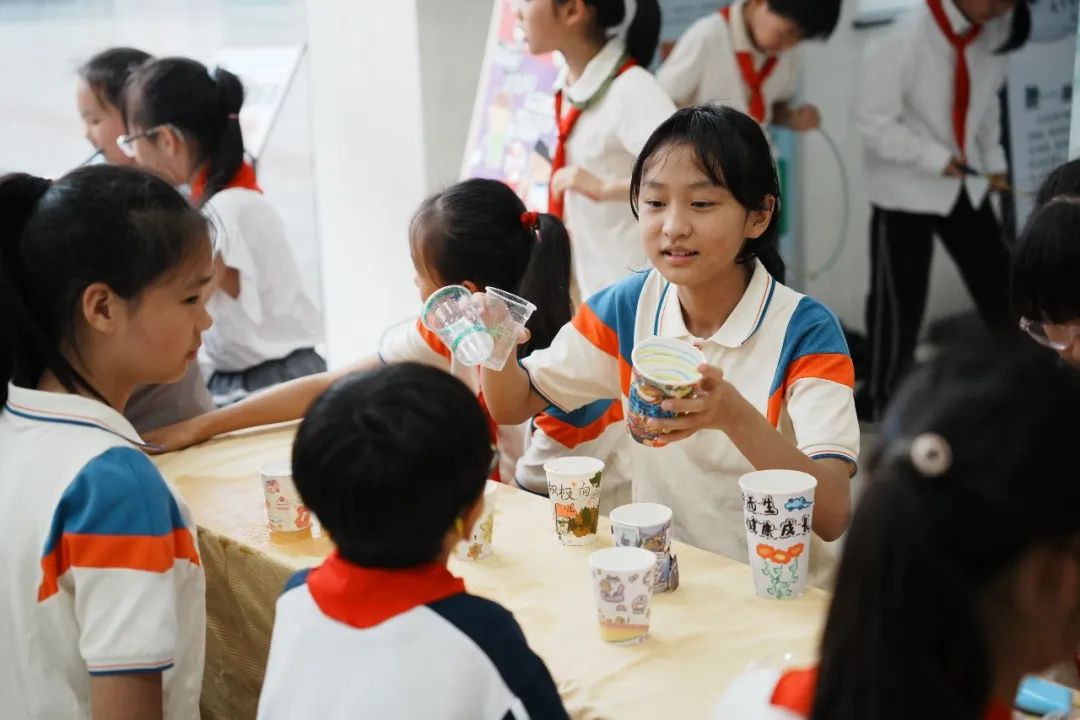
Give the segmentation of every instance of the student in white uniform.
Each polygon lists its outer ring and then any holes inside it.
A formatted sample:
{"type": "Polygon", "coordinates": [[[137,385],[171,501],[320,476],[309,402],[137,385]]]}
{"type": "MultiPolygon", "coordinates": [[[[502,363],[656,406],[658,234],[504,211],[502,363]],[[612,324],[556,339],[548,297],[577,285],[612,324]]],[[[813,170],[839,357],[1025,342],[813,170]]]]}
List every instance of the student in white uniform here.
{"type": "MultiPolygon", "coordinates": [[[[663,503],[674,510],[675,538],[747,563],[746,533],[738,477],[755,469],[786,468],[808,472],[818,479],[813,531],[826,541],[837,538],[847,526],[850,509],[849,478],[854,471],[860,440],[852,396],[853,368],[838,321],[825,306],[780,284],[785,268],[776,248],[780,192],[770,149],[761,127],[746,115],[729,107],[706,105],[680,110],[653,133],[635,164],[631,197],[640,217],[641,241],[656,269],[634,275],[590,299],[546,348],[499,372],[483,370],[483,390],[496,421],[516,423],[552,405],[568,411],[603,397],[620,396],[626,411],[630,382],[632,349],[638,341],[655,336],[685,339],[699,346],[707,359],[699,399],[665,401],[662,409],[682,415],[653,422],[652,429],[669,433],[665,447],[630,444],[633,500],[663,503]]],[[[818,561],[810,567],[820,578],[828,563],[818,561]]]]}
{"type": "MultiPolygon", "coordinates": [[[[481,291],[490,286],[520,295],[537,306],[527,325],[532,337],[524,351],[546,347],[558,330],[572,317],[569,293],[571,256],[569,239],[562,223],[552,215],[527,212],[520,198],[504,183],[481,178],[461,182],[424,200],[410,225],[409,242],[421,301],[443,286],[457,284],[481,291]]],[[[441,340],[417,319],[390,333],[376,353],[342,369],[306,377],[275,387],[244,401],[149,435],[151,440],[173,450],[237,429],[300,418],[319,394],[344,375],[389,363],[413,361],[447,370],[479,393],[479,369],[458,364],[441,340]]],[[[617,452],[623,438],[621,405],[608,399],[573,413],[537,417],[533,428],[523,424],[497,426],[491,421],[492,444],[498,447],[498,462],[491,477],[509,483],[517,478],[525,489],[546,494],[546,479],[534,470],[552,457],[573,452],[597,457],[607,462],[612,471],[605,477],[606,502],[629,497],[629,477],[619,474],[617,452]]]]}
{"type": "Polygon", "coordinates": [[[564,220],[574,243],[576,285],[583,299],[648,265],[637,238],[636,222],[627,205],[630,176],[634,159],[653,130],[676,109],[648,70],[657,46],[661,21],[658,0],[524,0],[518,4],[519,18],[532,54],[560,51],[566,63],[557,80],[555,105],[559,139],[553,156],[548,211],[564,220]]]}
{"type": "Polygon", "coordinates": [[[202,333],[211,325],[205,303],[215,266],[205,220],[168,183],[137,170],[104,165],[81,168],[54,182],[21,174],[0,177],[0,295],[5,309],[0,322],[0,505],[5,508],[4,542],[0,546],[0,630],[6,659],[0,665],[0,694],[5,718],[190,720],[198,717],[205,634],[205,585],[191,515],[140,448],[142,440],[121,412],[137,384],[176,382],[195,360],[202,333]]]}
{"type": "Polygon", "coordinates": [[[657,74],[657,80],[679,107],[711,102],[728,105],[747,113],[762,125],[775,124],[797,131],[811,130],[820,126],[820,113],[814,105],[808,104],[792,107],[790,103],[797,91],[799,66],[796,46],[803,41],[829,38],[840,16],[840,0],[738,0],[732,4],[695,22],[680,38],[657,74]]]}
{"type": "MultiPolygon", "coordinates": [[[[152,58],[149,54],[133,48],[117,47],[100,52],[89,59],[78,71],[77,105],[85,127],[86,137],[108,164],[127,165],[134,163],[133,159],[120,150],[117,141],[125,129],[121,106],[124,86],[134,70],[152,58]]],[[[183,379],[176,383],[144,386],[136,389],[124,410],[124,415],[140,433],[184,420],[211,410],[214,406],[198,363],[191,363],[183,379]]]]}
{"type": "Polygon", "coordinates": [[[914,718],[1013,720],[1012,705],[1023,676],[1043,672],[1055,662],[1072,662],[1080,636],[1080,485],[1076,481],[1075,444],[1080,432],[1080,374],[1030,344],[1013,339],[966,343],[948,350],[911,374],[887,412],[879,444],[869,464],[869,477],[848,534],[819,654],[818,669],[757,668],[734,681],[721,702],[716,720],[910,720],[914,718]]]}
{"type": "Polygon", "coordinates": [[[321,314],[306,289],[277,212],[260,191],[253,167],[245,162],[239,115],[245,94],[238,77],[219,67],[210,72],[199,62],[183,58],[164,58],[142,65],[133,75],[125,91],[126,122],[130,134],[121,139],[121,147],[134,156],[138,164],[179,186],[188,185],[192,201],[213,221],[220,262],[218,288],[208,305],[216,324],[204,339],[204,357],[210,368],[208,384],[217,406],[229,404],[265,387],[327,369],[314,347],[321,342],[321,314]]]}
{"type": "Polygon", "coordinates": [[[930,0],[905,14],[866,50],[855,113],[856,126],[863,137],[866,187],[871,203],[871,279],[865,314],[870,346],[870,377],[860,397],[860,414],[867,419],[877,419],[912,361],[926,304],[934,235],[938,235],[954,260],[986,326],[999,330],[1011,325],[1008,316],[1008,254],[988,191],[1008,188],[998,95],[1005,79],[1007,53],[1025,44],[1031,26],[1027,0],[930,0]]]}

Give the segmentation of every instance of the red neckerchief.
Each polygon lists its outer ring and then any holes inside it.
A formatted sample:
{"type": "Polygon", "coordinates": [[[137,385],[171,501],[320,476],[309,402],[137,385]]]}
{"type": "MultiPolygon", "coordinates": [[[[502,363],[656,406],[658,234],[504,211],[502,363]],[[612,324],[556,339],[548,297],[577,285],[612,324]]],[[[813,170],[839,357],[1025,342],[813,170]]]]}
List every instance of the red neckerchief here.
{"type": "Polygon", "coordinates": [[[974,24],[962,35],[957,35],[953,29],[946,14],[941,0],[927,0],[930,11],[937,25],[956,53],[956,64],[954,76],[952,119],[955,139],[962,158],[966,156],[966,123],[970,98],[970,76],[966,59],[965,49],[980,33],[982,26],[974,24]]]}
{"type": "MultiPolygon", "coordinates": [[[[562,113],[563,90],[558,90],[554,97],[555,116],[558,129],[557,142],[551,166],[551,180],[556,173],[566,165],[566,142],[583,111],[578,106],[572,106],[564,117],[562,113]]],[[[562,194],[556,197],[549,180],[548,207],[548,213],[562,219],[564,210],[564,203],[562,194]]],[[[633,58],[629,58],[618,68],[613,77],[617,77],[638,64],[633,58]]]]}
{"type": "MultiPolygon", "coordinates": [[[[764,122],[766,114],[766,109],[763,88],[764,83],[774,70],[778,60],[775,56],[768,57],[759,71],[754,68],[754,58],[752,53],[747,51],[736,51],[735,55],[741,72],[744,83],[748,91],[748,97],[747,102],[749,115],[760,124],[764,122]]],[[[730,6],[724,6],[719,12],[726,20],[730,28],[730,6]]]]}
{"type": "MultiPolygon", "coordinates": [[[[249,163],[243,163],[223,189],[234,188],[243,188],[253,190],[261,193],[262,191],[257,182],[254,169],[249,163]]],[[[191,200],[194,204],[202,201],[208,175],[208,168],[204,167],[190,183],[191,200]]]]}

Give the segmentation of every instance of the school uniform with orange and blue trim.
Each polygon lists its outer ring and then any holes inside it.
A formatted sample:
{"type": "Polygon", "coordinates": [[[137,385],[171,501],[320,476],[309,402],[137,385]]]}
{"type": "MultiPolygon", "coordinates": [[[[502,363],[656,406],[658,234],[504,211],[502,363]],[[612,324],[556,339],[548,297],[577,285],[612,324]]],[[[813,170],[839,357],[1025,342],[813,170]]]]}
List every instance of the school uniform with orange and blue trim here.
{"type": "MultiPolygon", "coordinates": [[[[579,310],[572,322],[561,330],[548,349],[533,353],[521,362],[537,391],[565,413],[604,397],[620,397],[626,411],[631,377],[631,354],[636,342],[655,336],[681,339],[700,346],[709,364],[721,369],[726,379],[802,452],[814,459],[838,458],[855,466],[859,448],[859,430],[853,400],[854,370],[838,319],[825,305],[780,284],[756,260],[747,289],[724,324],[709,338],[694,338],[685,325],[677,289],[655,270],[636,274],[590,298],[579,310]]],[[[755,469],[722,431],[705,429],[686,440],[659,448],[630,443],[634,502],[658,502],[673,508],[675,538],[746,563],[748,557],[738,477],[755,469]]],[[[814,566],[824,568],[828,564],[819,560],[814,566]]]]}
{"type": "Polygon", "coordinates": [[[190,513],[140,448],[141,440],[123,415],[99,401],[75,395],[38,391],[9,385],[8,400],[0,416],[0,508],[5,509],[0,557],[0,633],[7,656],[0,666],[0,697],[4,698],[5,718],[90,718],[90,681],[93,676],[162,672],[165,719],[198,718],[205,640],[205,584],[190,513]]]}

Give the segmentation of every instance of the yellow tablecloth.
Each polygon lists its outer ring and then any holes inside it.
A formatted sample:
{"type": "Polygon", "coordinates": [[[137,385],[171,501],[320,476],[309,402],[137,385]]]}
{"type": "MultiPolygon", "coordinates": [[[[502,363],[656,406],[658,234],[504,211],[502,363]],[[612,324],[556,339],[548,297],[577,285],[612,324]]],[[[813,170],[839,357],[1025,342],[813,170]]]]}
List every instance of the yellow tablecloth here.
{"type": "MultiPolygon", "coordinates": [[[[712,718],[718,697],[729,681],[753,661],[778,665],[811,662],[829,597],[813,589],[800,599],[778,602],[756,598],[747,565],[678,543],[673,547],[680,564],[681,588],[654,598],[650,638],[638,646],[612,646],[599,640],[587,563],[589,553],[612,542],[606,518],[601,518],[600,541],[589,547],[563,547],[554,535],[548,500],[504,486],[498,494],[494,530],[495,555],[479,562],[451,561],[451,571],[464,578],[470,592],[494,599],[513,611],[533,648],[546,661],[573,718],[620,720],[668,718],[712,718]]],[[[244,720],[254,717],[272,630],[274,605],[285,581],[295,570],[318,564],[332,547],[324,537],[290,544],[273,544],[267,531],[258,469],[264,461],[288,456],[295,427],[284,427],[230,437],[155,459],[160,469],[191,506],[199,527],[199,542],[207,578],[207,659],[202,711],[206,720],[244,720]]]]}

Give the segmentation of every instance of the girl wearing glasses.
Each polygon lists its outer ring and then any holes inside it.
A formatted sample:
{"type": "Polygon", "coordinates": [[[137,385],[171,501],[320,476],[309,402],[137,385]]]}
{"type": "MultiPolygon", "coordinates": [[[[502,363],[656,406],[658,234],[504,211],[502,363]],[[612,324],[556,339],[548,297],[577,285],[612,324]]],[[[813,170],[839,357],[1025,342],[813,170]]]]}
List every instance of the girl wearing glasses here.
{"type": "Polygon", "coordinates": [[[258,187],[253,166],[246,162],[239,116],[245,93],[239,77],[219,67],[210,72],[203,64],[184,58],[165,58],[146,63],[133,74],[125,89],[126,125],[130,133],[117,139],[119,147],[139,165],[178,186],[187,186],[192,203],[201,208],[214,226],[218,253],[218,288],[207,304],[216,324],[205,334],[202,361],[209,366],[208,386],[217,406],[228,405],[263,387],[326,370],[325,362],[314,348],[321,340],[321,315],[305,288],[279,216],[258,187]]]}

